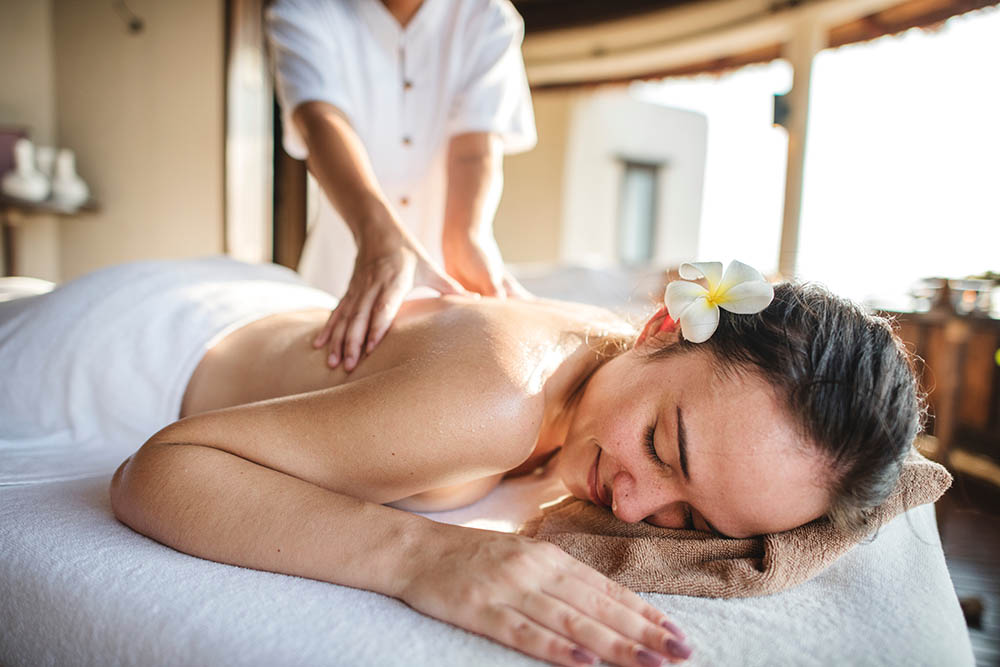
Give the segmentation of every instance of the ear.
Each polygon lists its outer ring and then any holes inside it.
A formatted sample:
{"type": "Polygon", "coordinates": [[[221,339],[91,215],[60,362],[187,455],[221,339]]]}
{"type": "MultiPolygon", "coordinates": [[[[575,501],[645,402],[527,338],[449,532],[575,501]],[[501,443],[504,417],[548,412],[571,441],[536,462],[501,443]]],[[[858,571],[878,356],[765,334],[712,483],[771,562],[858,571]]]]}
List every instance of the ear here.
{"type": "Polygon", "coordinates": [[[639,347],[648,341],[651,345],[655,340],[656,346],[661,346],[670,339],[677,339],[676,334],[679,328],[679,324],[671,318],[665,306],[663,306],[648,320],[641,333],[636,341],[635,347],[639,347]]]}

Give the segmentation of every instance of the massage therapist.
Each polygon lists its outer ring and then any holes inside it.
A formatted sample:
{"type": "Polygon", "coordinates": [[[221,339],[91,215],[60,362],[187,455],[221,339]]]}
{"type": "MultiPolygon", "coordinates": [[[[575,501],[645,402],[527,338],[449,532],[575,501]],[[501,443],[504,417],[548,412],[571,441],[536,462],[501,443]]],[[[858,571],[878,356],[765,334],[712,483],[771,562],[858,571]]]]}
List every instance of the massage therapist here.
{"type": "Polygon", "coordinates": [[[416,286],[427,286],[445,294],[469,291],[491,296],[521,296],[525,292],[505,271],[491,226],[502,189],[502,155],[532,149],[536,138],[530,95],[520,51],[524,23],[508,0],[277,0],[267,11],[267,28],[275,69],[276,87],[283,116],[285,150],[293,157],[304,160],[323,192],[298,267],[305,280],[342,298],[313,344],[329,346],[328,365],[351,371],[381,340],[407,294],[416,286]]]}

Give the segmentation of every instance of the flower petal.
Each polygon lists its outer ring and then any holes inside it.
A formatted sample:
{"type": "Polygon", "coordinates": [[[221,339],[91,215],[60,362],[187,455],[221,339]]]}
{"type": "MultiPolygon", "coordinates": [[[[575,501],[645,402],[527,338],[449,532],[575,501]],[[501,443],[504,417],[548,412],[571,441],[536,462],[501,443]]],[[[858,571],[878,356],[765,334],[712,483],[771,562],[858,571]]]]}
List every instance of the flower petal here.
{"type": "Polygon", "coordinates": [[[680,321],[682,334],[686,340],[696,343],[701,343],[709,339],[718,326],[720,315],[718,307],[709,303],[707,297],[701,297],[692,302],[681,314],[680,321]]]}
{"type": "Polygon", "coordinates": [[[724,275],[720,281],[716,283],[719,287],[716,291],[716,295],[720,296],[736,285],[746,282],[758,281],[762,282],[766,282],[764,276],[758,271],[752,267],[741,262],[733,260],[727,267],[724,275]]]}
{"type": "Polygon", "coordinates": [[[774,292],[771,284],[761,281],[751,281],[736,285],[727,290],[723,296],[717,300],[720,307],[730,312],[740,314],[753,314],[764,310],[773,300],[774,292]]]}
{"type": "Polygon", "coordinates": [[[673,320],[678,320],[687,307],[697,299],[707,296],[709,292],[703,287],[696,283],[681,280],[673,281],[668,284],[665,292],[664,301],[670,316],[673,320]]]}
{"type": "Polygon", "coordinates": [[[719,284],[722,278],[723,272],[723,266],[721,262],[696,262],[694,263],[683,263],[679,268],[679,273],[681,277],[687,280],[695,280],[704,277],[708,283],[708,287],[709,291],[713,291],[719,284]]]}

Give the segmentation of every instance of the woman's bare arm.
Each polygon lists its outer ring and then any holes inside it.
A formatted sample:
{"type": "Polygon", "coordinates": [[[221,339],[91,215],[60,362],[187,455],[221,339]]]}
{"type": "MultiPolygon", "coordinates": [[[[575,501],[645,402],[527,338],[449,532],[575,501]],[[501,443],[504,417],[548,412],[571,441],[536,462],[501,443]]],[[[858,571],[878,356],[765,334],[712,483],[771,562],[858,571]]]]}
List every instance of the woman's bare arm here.
{"type": "Polygon", "coordinates": [[[117,517],[136,531],[186,553],[219,562],[338,583],[398,597],[398,587],[405,579],[405,568],[421,550],[423,541],[431,538],[437,524],[422,517],[339,494],[220,450],[199,445],[153,441],[148,443],[119,467],[111,483],[112,506],[117,517]]]}
{"type": "Polygon", "coordinates": [[[306,577],[378,592],[399,598],[419,611],[487,636],[532,655],[561,664],[579,664],[596,655],[622,665],[649,665],[649,651],[664,652],[671,636],[662,613],[552,545],[517,536],[446,525],[378,504],[452,481],[471,460],[485,470],[510,464],[490,449],[519,413],[531,421],[530,410],[504,407],[504,383],[483,368],[429,363],[418,368],[406,364],[340,387],[207,413],[180,421],[154,436],[115,473],[111,490],[114,514],[135,530],[179,550],[219,562],[306,577]],[[448,385],[449,391],[427,390],[448,385]]]}

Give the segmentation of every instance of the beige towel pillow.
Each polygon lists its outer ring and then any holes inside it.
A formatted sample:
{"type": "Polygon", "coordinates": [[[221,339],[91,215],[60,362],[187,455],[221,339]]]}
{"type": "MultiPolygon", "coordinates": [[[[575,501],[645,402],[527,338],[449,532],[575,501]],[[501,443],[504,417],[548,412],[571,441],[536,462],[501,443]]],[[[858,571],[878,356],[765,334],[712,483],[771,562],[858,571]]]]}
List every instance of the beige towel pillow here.
{"type": "Polygon", "coordinates": [[[827,568],[838,558],[894,517],[915,506],[936,501],[950,486],[952,478],[945,468],[924,458],[914,450],[905,462],[899,482],[891,497],[874,512],[868,529],[852,532],[838,530],[825,518],[783,533],[743,539],[722,539],[703,532],[660,528],[642,522],[629,524],[619,521],[606,509],[578,499],[570,498],[546,510],[540,518],[529,523],[521,530],[523,534],[554,543],[570,554],[625,586],[638,591],[720,598],[761,596],[778,592],[804,582],[827,568]]]}

